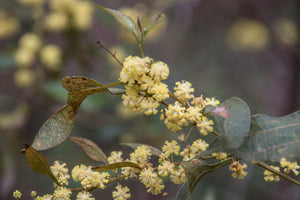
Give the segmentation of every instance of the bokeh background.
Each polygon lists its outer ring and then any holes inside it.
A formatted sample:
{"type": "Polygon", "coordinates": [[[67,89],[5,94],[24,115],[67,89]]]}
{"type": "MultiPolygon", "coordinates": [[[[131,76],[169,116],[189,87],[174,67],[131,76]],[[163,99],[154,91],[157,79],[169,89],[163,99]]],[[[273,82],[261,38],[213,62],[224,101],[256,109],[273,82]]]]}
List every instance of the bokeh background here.
{"type": "MultiPolygon", "coordinates": [[[[233,96],[237,96],[245,100],[253,113],[264,113],[274,116],[281,116],[300,109],[300,51],[299,47],[300,1],[296,0],[157,0],[148,1],[96,0],[92,2],[111,8],[119,9],[134,19],[139,15],[143,27],[147,25],[152,15],[163,11],[167,18],[147,36],[144,47],[145,55],[166,62],[171,70],[167,82],[171,88],[177,80],[188,80],[194,85],[196,94],[217,98],[222,101],[233,96]]],[[[38,174],[31,170],[26,161],[25,155],[20,153],[24,143],[31,144],[35,135],[43,123],[57,110],[65,104],[67,93],[61,86],[60,81],[64,76],[77,75],[87,76],[103,83],[109,83],[117,81],[120,66],[102,49],[97,46],[97,40],[117,55],[121,61],[127,56],[140,54],[136,43],[131,35],[108,14],[90,5],[86,0],[0,0],[0,199],[11,199],[12,192],[16,189],[22,191],[24,199],[30,199],[30,190],[36,190],[40,195],[53,192],[52,183],[47,177],[38,174]]],[[[102,93],[89,96],[80,108],[72,135],[85,137],[94,140],[107,154],[113,150],[130,150],[118,144],[124,142],[138,142],[160,147],[165,139],[179,136],[167,130],[157,116],[134,115],[121,105],[120,97],[102,93]]],[[[207,175],[195,189],[191,199],[217,200],[280,199],[299,200],[300,196],[299,187],[283,180],[278,183],[264,183],[262,174],[263,170],[249,164],[248,175],[244,180],[238,181],[232,178],[227,168],[217,170],[215,173],[207,175]]],[[[99,164],[86,157],[80,148],[67,141],[51,150],[42,151],[51,164],[57,159],[66,162],[70,168],[79,163],[95,166],[99,164]]],[[[167,197],[147,195],[143,186],[132,180],[129,184],[132,192],[132,199],[174,199],[179,186],[170,183],[166,184],[167,197]]],[[[104,191],[97,191],[93,193],[96,199],[111,199],[112,186],[104,191]]]]}

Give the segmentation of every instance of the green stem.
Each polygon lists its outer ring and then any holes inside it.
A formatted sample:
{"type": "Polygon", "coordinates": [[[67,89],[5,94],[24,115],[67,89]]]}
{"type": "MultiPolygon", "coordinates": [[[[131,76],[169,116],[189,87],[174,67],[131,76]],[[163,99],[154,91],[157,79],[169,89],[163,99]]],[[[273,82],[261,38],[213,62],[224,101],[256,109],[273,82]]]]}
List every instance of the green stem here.
{"type": "Polygon", "coordinates": [[[270,171],[275,174],[281,177],[286,179],[291,182],[299,186],[300,186],[300,182],[292,178],[281,172],[274,169],[267,164],[261,161],[257,162],[252,162],[252,163],[257,165],[269,171],[270,171]]]}
{"type": "Polygon", "coordinates": [[[142,42],[138,45],[141,53],[141,57],[144,58],[144,54],[143,45],[143,41],[140,41],[142,42]]]}
{"type": "Polygon", "coordinates": [[[212,133],[218,137],[220,136],[220,134],[214,131],[211,131],[211,133],[212,133]]]}

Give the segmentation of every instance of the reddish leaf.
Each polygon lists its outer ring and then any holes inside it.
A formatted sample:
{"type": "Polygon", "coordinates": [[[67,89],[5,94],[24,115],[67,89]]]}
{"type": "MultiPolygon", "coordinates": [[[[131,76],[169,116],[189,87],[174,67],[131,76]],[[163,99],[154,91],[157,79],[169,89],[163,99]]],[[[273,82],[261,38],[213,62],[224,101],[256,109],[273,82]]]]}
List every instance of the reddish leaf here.
{"type": "Polygon", "coordinates": [[[87,155],[88,156],[92,159],[98,161],[105,162],[103,163],[108,163],[108,162],[107,158],[105,154],[97,144],[90,140],[82,137],[76,137],[72,136],[74,137],[69,137],[68,139],[78,145],[87,155]]]}

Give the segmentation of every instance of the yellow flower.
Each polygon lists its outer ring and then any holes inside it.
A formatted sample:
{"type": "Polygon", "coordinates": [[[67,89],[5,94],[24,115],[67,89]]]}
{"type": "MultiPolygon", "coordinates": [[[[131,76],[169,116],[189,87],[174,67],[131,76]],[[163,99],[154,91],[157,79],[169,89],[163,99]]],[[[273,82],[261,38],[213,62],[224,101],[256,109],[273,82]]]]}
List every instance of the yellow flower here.
{"type": "Polygon", "coordinates": [[[39,49],[42,43],[41,37],[34,33],[27,33],[23,35],[22,36],[19,42],[19,43],[21,47],[21,48],[25,48],[28,51],[32,51],[34,53],[39,49]]]}
{"type": "Polygon", "coordinates": [[[142,145],[141,145],[137,147],[134,152],[130,154],[130,161],[134,162],[138,164],[142,167],[148,162],[151,156],[152,155],[151,150],[148,146],[142,145]]]}
{"type": "Polygon", "coordinates": [[[168,161],[166,161],[164,162],[158,166],[158,173],[159,175],[164,177],[169,175],[170,174],[173,169],[174,171],[175,166],[174,164],[168,161]]]}
{"type": "Polygon", "coordinates": [[[112,196],[114,200],[125,200],[130,198],[131,196],[129,188],[127,186],[123,187],[122,186],[118,184],[113,192],[112,191],[112,196]]]}
{"type": "Polygon", "coordinates": [[[53,166],[52,164],[51,168],[50,166],[52,173],[53,171],[54,176],[58,179],[58,181],[61,185],[65,184],[63,185],[68,185],[68,180],[70,177],[70,175],[68,173],[68,168],[66,168],[66,163],[64,163],[60,164],[59,161],[55,161],[53,166]]]}
{"type": "Polygon", "coordinates": [[[31,51],[26,48],[25,48],[22,47],[17,49],[14,55],[14,58],[18,66],[23,67],[27,67],[34,63],[35,57],[35,56],[34,52],[31,51]]]}
{"type": "MultiPolygon", "coordinates": [[[[278,182],[280,180],[279,176],[271,172],[272,171],[265,170],[264,173],[265,177],[264,178],[265,181],[270,181],[270,182],[274,181],[278,182]]],[[[280,168],[279,167],[271,166],[269,166],[278,171],[280,171],[280,168]]]]}
{"type": "Polygon", "coordinates": [[[74,4],[73,11],[73,20],[75,27],[81,30],[85,30],[89,28],[91,26],[92,20],[93,8],[91,4],[89,2],[85,1],[78,1],[74,4]]]}
{"type": "Polygon", "coordinates": [[[175,92],[174,95],[183,103],[184,103],[189,99],[193,98],[195,96],[192,93],[194,92],[194,88],[192,88],[192,84],[190,82],[186,81],[181,81],[183,82],[176,82],[176,87],[174,87],[175,92]]]}
{"type": "Polygon", "coordinates": [[[166,124],[167,128],[171,130],[176,132],[181,130],[183,126],[189,125],[188,124],[188,122],[186,118],[186,108],[181,105],[182,104],[177,101],[173,104],[175,105],[169,104],[167,109],[165,109],[163,114],[161,115],[161,119],[164,119],[164,123],[166,124]]]}
{"type": "Polygon", "coordinates": [[[211,98],[206,98],[205,101],[205,106],[211,105],[212,106],[216,106],[221,103],[213,97],[211,98]]]}
{"type": "Polygon", "coordinates": [[[123,161],[122,156],[122,151],[112,151],[109,157],[108,158],[108,162],[110,163],[114,163],[123,161]]]}
{"type": "Polygon", "coordinates": [[[217,153],[212,153],[212,156],[216,158],[218,160],[225,160],[227,157],[227,153],[225,152],[219,152],[217,153]]]}
{"type": "Polygon", "coordinates": [[[287,174],[289,174],[291,170],[296,176],[299,174],[299,171],[296,170],[299,169],[300,169],[300,166],[296,163],[298,162],[291,162],[286,160],[286,158],[281,158],[280,163],[281,167],[284,168],[284,172],[287,174]]]}
{"type": "Polygon", "coordinates": [[[194,155],[200,154],[206,150],[208,148],[209,144],[207,144],[204,140],[200,139],[196,139],[198,140],[195,140],[191,146],[191,150],[192,154],[196,154],[194,155]]]}
{"type": "Polygon", "coordinates": [[[20,69],[16,71],[14,75],[14,81],[16,85],[22,88],[26,88],[31,86],[34,83],[36,76],[35,72],[31,71],[33,70],[26,69],[20,69]]]}
{"type": "Polygon", "coordinates": [[[202,117],[201,118],[202,114],[200,113],[201,109],[201,108],[194,106],[192,106],[188,108],[186,112],[186,117],[190,122],[191,123],[196,123],[201,121],[202,117]]]}
{"type": "Polygon", "coordinates": [[[157,174],[155,173],[153,168],[151,167],[147,167],[149,168],[145,168],[140,172],[139,177],[139,179],[146,187],[153,182],[153,181],[157,176],[157,174]]]}
{"type": "Polygon", "coordinates": [[[68,18],[66,14],[64,13],[58,12],[54,12],[45,17],[44,21],[44,25],[47,30],[55,32],[63,30],[67,28],[68,24],[68,18]]]}
{"type": "Polygon", "coordinates": [[[61,64],[61,57],[62,57],[60,49],[57,45],[51,44],[45,46],[41,49],[40,56],[41,62],[46,65],[49,69],[53,70],[57,70],[59,65],[61,64]]]}
{"type": "Polygon", "coordinates": [[[53,196],[53,200],[70,200],[71,190],[65,187],[58,187],[54,192],[53,196]]]}
{"type": "Polygon", "coordinates": [[[196,124],[198,128],[200,133],[205,136],[209,133],[207,132],[212,132],[213,130],[213,129],[212,125],[214,124],[212,120],[208,120],[206,117],[202,117],[201,121],[196,124]]]}
{"type": "Polygon", "coordinates": [[[2,10],[0,10],[0,39],[3,38],[5,38],[13,35],[18,31],[19,27],[19,23],[17,19],[12,16],[9,15],[9,14],[2,10]]]}
{"type": "Polygon", "coordinates": [[[167,65],[167,64],[164,63],[160,61],[158,62],[156,62],[151,65],[151,67],[150,76],[151,76],[153,80],[158,81],[164,80],[167,79],[167,78],[169,74],[169,69],[167,65]]]}
{"type": "Polygon", "coordinates": [[[233,171],[232,176],[232,177],[240,179],[242,179],[248,174],[245,170],[244,172],[244,168],[247,168],[247,165],[245,164],[241,165],[238,161],[234,161],[229,167],[229,170],[232,171],[233,171]]]}
{"type": "Polygon", "coordinates": [[[43,196],[42,199],[43,200],[53,200],[53,195],[47,194],[43,196]]]}
{"type": "Polygon", "coordinates": [[[13,197],[16,199],[20,199],[22,195],[20,191],[19,190],[15,190],[13,193],[13,197]]]}
{"type": "Polygon", "coordinates": [[[92,197],[92,194],[86,191],[81,191],[83,192],[79,192],[76,197],[76,200],[94,200],[96,199],[92,197]]]}
{"type": "Polygon", "coordinates": [[[183,158],[183,161],[187,161],[190,160],[196,156],[194,152],[192,152],[190,144],[189,146],[188,144],[184,150],[180,152],[180,156],[184,157],[183,158]]]}
{"type": "Polygon", "coordinates": [[[171,171],[170,180],[171,181],[176,184],[182,184],[186,182],[187,180],[184,169],[180,164],[179,167],[176,169],[171,171]]]}
{"type": "Polygon", "coordinates": [[[162,152],[168,154],[170,154],[168,155],[175,153],[173,154],[178,155],[180,150],[180,146],[178,145],[177,141],[173,140],[171,142],[167,141],[165,141],[165,143],[162,148],[162,152]]]}
{"type": "Polygon", "coordinates": [[[299,30],[297,25],[294,21],[287,19],[281,18],[277,20],[276,21],[274,25],[274,31],[277,36],[280,40],[282,42],[287,45],[292,45],[296,44],[296,43],[299,38],[299,30]]]}

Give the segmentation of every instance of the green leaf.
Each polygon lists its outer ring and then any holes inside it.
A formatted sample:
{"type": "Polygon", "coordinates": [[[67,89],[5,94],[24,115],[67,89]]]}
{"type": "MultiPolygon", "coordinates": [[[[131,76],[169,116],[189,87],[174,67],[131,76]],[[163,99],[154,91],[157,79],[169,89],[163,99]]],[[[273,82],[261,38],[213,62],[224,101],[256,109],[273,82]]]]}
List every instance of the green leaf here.
{"type": "Polygon", "coordinates": [[[111,15],[123,25],[133,34],[138,43],[140,43],[140,41],[137,32],[135,28],[135,25],[132,19],[128,16],[117,10],[106,8],[96,4],[92,4],[95,6],[103,10],[111,15]]]}
{"type": "Polygon", "coordinates": [[[149,147],[151,149],[151,153],[154,155],[159,156],[161,155],[161,151],[158,149],[152,146],[144,144],[138,143],[121,143],[121,145],[129,146],[130,148],[134,149],[134,150],[138,148],[138,146],[144,145],[145,146],[149,147]]]}
{"type": "Polygon", "coordinates": [[[45,150],[53,147],[61,143],[67,139],[71,132],[75,121],[76,115],[80,105],[84,99],[80,99],[76,101],[66,105],[59,110],[46,121],[40,129],[35,137],[32,145],[35,149],[40,150],[45,150]]]}
{"type": "Polygon", "coordinates": [[[69,92],[68,95],[68,103],[71,103],[79,99],[83,99],[83,100],[89,95],[100,92],[105,92],[109,90],[106,88],[102,88],[103,84],[100,83],[92,79],[82,76],[72,76],[70,77],[68,76],[63,78],[61,82],[62,82],[63,87],[69,92]]]}
{"type": "Polygon", "coordinates": [[[223,161],[214,163],[208,163],[207,161],[201,160],[192,161],[184,162],[181,163],[182,166],[185,170],[186,175],[188,180],[189,186],[189,192],[191,193],[198,182],[207,174],[217,169],[227,165],[231,163],[233,161],[230,159],[228,159],[223,161]]]}
{"type": "Polygon", "coordinates": [[[98,161],[105,162],[103,163],[108,163],[108,162],[107,158],[105,154],[97,144],[90,140],[82,137],[78,137],[72,136],[74,137],[69,137],[68,139],[78,145],[87,155],[88,156],[92,159],[98,161]]]}
{"type": "Polygon", "coordinates": [[[251,119],[251,125],[250,132],[245,141],[239,149],[237,155],[246,160],[253,161],[275,162],[279,162],[282,157],[284,157],[288,160],[300,162],[300,110],[291,114],[281,117],[273,117],[266,115],[261,114],[253,115],[251,119]]]}
{"type": "Polygon", "coordinates": [[[154,15],[151,20],[147,27],[146,28],[144,32],[144,38],[149,32],[149,31],[161,22],[165,16],[165,14],[161,13],[157,13],[159,14],[154,15]]]}
{"type": "Polygon", "coordinates": [[[124,161],[125,162],[120,162],[104,165],[102,166],[94,167],[93,170],[98,171],[104,171],[117,169],[125,167],[130,167],[135,168],[139,170],[143,170],[142,169],[138,164],[132,162],[124,161]]]}
{"type": "Polygon", "coordinates": [[[40,174],[49,176],[56,184],[60,186],[60,185],[51,170],[48,162],[45,157],[31,146],[27,144],[25,144],[25,151],[28,162],[30,167],[35,171],[40,174]]]}
{"type": "Polygon", "coordinates": [[[182,185],[179,189],[176,196],[176,200],[189,200],[190,198],[189,185],[190,184],[186,183],[182,185]]]}
{"type": "Polygon", "coordinates": [[[215,124],[217,128],[217,131],[221,134],[219,142],[225,149],[237,149],[243,142],[246,136],[249,132],[250,126],[250,112],[249,108],[245,102],[239,98],[235,97],[229,99],[224,102],[219,106],[212,111],[214,118],[215,124]]]}

